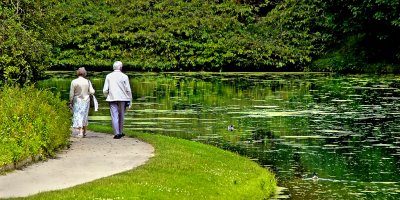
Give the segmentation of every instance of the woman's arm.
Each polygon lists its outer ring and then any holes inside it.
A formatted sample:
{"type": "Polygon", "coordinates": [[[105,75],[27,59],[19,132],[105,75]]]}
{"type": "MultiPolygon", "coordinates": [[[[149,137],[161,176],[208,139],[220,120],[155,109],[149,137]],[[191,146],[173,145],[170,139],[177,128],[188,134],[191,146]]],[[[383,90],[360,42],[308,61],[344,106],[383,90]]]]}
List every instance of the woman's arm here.
{"type": "Polygon", "coordinates": [[[69,101],[71,105],[73,102],[74,95],[75,89],[75,85],[73,81],[72,81],[70,86],[69,101]]]}
{"type": "Polygon", "coordinates": [[[91,82],[89,80],[89,92],[90,94],[94,94],[95,92],[95,91],[91,82]]]}

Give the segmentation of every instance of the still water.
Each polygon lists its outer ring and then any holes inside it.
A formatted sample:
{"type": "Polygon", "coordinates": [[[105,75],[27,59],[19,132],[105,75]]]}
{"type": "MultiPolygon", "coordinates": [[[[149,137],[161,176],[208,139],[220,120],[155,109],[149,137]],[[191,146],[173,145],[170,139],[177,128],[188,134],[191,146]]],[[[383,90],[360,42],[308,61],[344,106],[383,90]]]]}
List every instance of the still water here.
{"type": "MultiPolygon", "coordinates": [[[[125,127],[128,129],[178,137],[214,145],[247,156],[275,173],[281,187],[285,188],[282,198],[301,200],[306,199],[400,199],[400,76],[388,75],[383,76],[365,75],[340,76],[320,73],[134,73],[127,73],[130,78],[134,99],[132,109],[127,112],[125,127]],[[311,178],[313,173],[317,173],[317,180],[311,178]],[[233,131],[228,130],[229,125],[235,126],[233,131]]],[[[90,123],[110,124],[109,110],[101,92],[106,72],[89,74],[88,78],[92,81],[101,107],[99,111],[90,113],[90,123]]],[[[74,72],[51,72],[48,79],[40,82],[38,86],[61,92],[63,98],[67,99],[70,83],[74,76],[74,72]]]]}

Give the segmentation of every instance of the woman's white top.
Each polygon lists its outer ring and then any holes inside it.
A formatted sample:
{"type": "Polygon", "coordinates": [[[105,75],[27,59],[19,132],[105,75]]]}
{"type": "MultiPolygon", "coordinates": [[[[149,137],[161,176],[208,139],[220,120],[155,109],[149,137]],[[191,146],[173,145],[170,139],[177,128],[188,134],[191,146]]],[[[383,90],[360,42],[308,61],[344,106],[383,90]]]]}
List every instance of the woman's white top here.
{"type": "Polygon", "coordinates": [[[89,94],[94,94],[95,92],[94,88],[93,87],[91,83],[89,87],[89,81],[81,76],[71,81],[70,92],[69,98],[70,102],[72,102],[74,97],[85,99],[89,98],[89,94]]]}

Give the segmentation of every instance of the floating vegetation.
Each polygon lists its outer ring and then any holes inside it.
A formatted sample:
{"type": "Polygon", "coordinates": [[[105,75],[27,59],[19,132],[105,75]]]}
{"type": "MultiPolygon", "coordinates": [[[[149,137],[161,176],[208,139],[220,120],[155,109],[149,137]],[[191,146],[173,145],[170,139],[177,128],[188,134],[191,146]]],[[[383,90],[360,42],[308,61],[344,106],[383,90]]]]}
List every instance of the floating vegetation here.
{"type": "Polygon", "coordinates": [[[254,111],[250,111],[244,112],[246,111],[243,111],[239,112],[229,112],[226,114],[239,115],[239,114],[243,117],[251,117],[255,118],[262,117],[277,117],[294,116],[300,116],[304,115],[305,112],[303,111],[285,112],[262,111],[258,112],[254,111]]]}
{"type": "Polygon", "coordinates": [[[330,144],[327,144],[323,145],[323,147],[338,147],[340,145],[330,144]]]}
{"type": "Polygon", "coordinates": [[[379,147],[391,147],[394,145],[390,144],[384,144],[378,143],[380,144],[372,144],[372,146],[379,147]]]}
{"type": "Polygon", "coordinates": [[[152,128],[148,127],[130,127],[126,129],[133,130],[148,131],[153,131],[151,132],[156,131],[161,131],[165,130],[162,128],[150,127],[152,128]]]}
{"type": "Polygon", "coordinates": [[[148,121],[143,122],[139,122],[135,121],[137,122],[132,122],[128,125],[156,125],[159,123],[148,121]]]}
{"type": "Polygon", "coordinates": [[[254,108],[259,108],[268,109],[272,109],[279,108],[279,106],[254,106],[254,108]]]}
{"type": "Polygon", "coordinates": [[[318,130],[321,132],[326,134],[327,133],[341,135],[347,135],[353,133],[349,131],[337,130],[318,130]]]}
{"type": "Polygon", "coordinates": [[[280,138],[291,139],[336,139],[339,137],[331,137],[316,135],[310,135],[306,136],[302,135],[298,135],[296,136],[280,136],[280,138]]]}
{"type": "Polygon", "coordinates": [[[92,121],[98,121],[111,120],[111,117],[109,116],[89,116],[89,120],[92,121]]]}
{"type": "Polygon", "coordinates": [[[334,99],[330,101],[335,102],[353,102],[353,100],[346,99],[344,100],[338,99],[334,99]]]}

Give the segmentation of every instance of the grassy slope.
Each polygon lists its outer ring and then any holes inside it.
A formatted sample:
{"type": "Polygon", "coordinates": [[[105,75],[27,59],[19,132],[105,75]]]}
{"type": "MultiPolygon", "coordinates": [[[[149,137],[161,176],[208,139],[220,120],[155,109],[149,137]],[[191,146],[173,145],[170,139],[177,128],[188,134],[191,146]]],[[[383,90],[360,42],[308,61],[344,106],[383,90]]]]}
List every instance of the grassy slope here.
{"type": "MultiPolygon", "coordinates": [[[[26,199],[263,199],[268,197],[276,190],[276,182],[273,174],[248,159],[226,151],[210,146],[186,140],[157,135],[146,134],[127,131],[127,135],[133,136],[152,144],[156,148],[155,156],[149,160],[147,164],[141,166],[134,170],[129,171],[64,190],[42,193],[38,195],[32,196],[26,199]]],[[[111,128],[102,126],[90,126],[91,130],[108,133],[111,132],[111,128]]]]}

